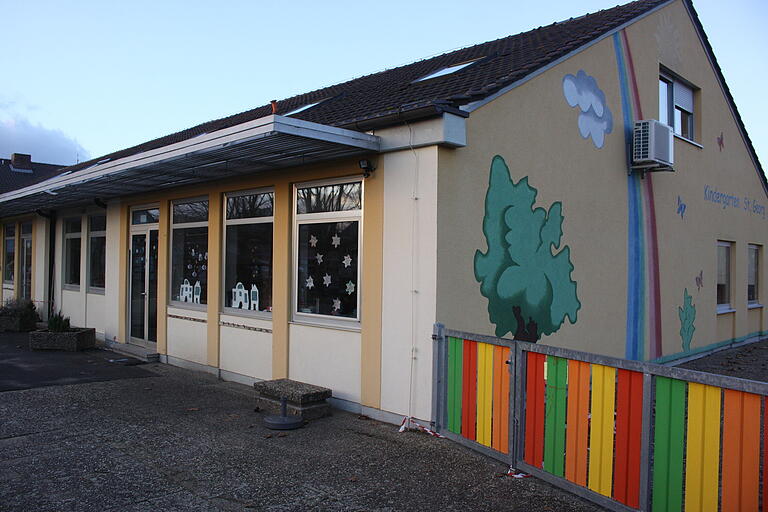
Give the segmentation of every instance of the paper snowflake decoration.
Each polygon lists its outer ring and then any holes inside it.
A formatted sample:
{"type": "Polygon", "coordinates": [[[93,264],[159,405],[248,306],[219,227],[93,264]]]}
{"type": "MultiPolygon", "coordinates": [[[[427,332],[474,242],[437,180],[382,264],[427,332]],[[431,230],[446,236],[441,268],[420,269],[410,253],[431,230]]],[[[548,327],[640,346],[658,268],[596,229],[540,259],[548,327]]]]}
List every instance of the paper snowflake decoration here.
{"type": "Polygon", "coordinates": [[[323,255],[319,253],[317,255],[316,253],[315,259],[316,259],[318,264],[321,264],[323,261],[323,255]]]}
{"type": "Polygon", "coordinates": [[[312,247],[316,247],[318,240],[314,235],[311,235],[309,241],[310,246],[312,247]]]}
{"type": "Polygon", "coordinates": [[[350,256],[351,255],[345,255],[345,256],[343,259],[343,263],[345,268],[349,267],[351,265],[352,259],[350,256]]]}
{"type": "Polygon", "coordinates": [[[309,290],[310,289],[314,287],[314,284],[312,276],[309,276],[306,280],[306,286],[309,290]]]}
{"type": "Polygon", "coordinates": [[[333,248],[338,248],[341,242],[340,238],[337,233],[333,236],[332,237],[332,245],[335,247],[333,248]]]}
{"type": "Polygon", "coordinates": [[[351,295],[355,290],[355,285],[352,281],[348,281],[346,284],[346,291],[348,295],[351,295]]]}
{"type": "Polygon", "coordinates": [[[332,307],[333,311],[339,311],[341,308],[341,304],[340,299],[336,298],[334,299],[333,300],[333,305],[332,307]]]}
{"type": "Polygon", "coordinates": [[[323,283],[327,288],[331,283],[331,277],[330,275],[326,273],[323,277],[323,283]]]}

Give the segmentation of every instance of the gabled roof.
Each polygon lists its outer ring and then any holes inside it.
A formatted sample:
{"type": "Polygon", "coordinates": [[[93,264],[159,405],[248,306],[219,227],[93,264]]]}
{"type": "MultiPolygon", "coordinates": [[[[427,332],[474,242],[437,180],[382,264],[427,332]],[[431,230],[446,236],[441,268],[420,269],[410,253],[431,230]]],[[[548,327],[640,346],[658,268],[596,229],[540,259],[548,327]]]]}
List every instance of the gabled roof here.
{"type": "Polygon", "coordinates": [[[32,162],[29,168],[15,168],[10,159],[4,159],[0,158],[0,194],[32,185],[41,182],[59,174],[65,166],[60,165],[32,162]]]}
{"type": "MultiPolygon", "coordinates": [[[[378,128],[411,119],[425,118],[445,112],[468,115],[458,109],[463,105],[481,100],[577,49],[587,43],[668,1],[664,0],[639,0],[630,3],[535,29],[530,31],[458,50],[278,101],[276,113],[284,115],[309,104],[319,103],[291,116],[321,124],[360,130],[378,128]],[[442,69],[469,61],[474,63],[454,73],[422,81],[417,80],[442,69]]],[[[96,162],[107,159],[115,160],[265,117],[274,112],[270,104],[202,124],[185,130],[69,167],[67,171],[75,171],[93,166],[96,162]]]]}

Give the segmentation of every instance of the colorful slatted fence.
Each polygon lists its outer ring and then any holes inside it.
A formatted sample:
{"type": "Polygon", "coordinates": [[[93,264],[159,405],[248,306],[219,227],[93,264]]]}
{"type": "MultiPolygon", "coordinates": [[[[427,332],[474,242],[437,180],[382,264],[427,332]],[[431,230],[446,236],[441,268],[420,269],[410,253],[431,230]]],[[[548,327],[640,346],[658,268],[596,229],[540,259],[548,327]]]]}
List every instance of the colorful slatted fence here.
{"type": "Polygon", "coordinates": [[[504,454],[509,453],[510,375],[508,362],[510,354],[510,347],[478,342],[453,337],[448,339],[447,362],[447,430],[464,438],[504,454]]]}
{"type": "Polygon", "coordinates": [[[452,438],[508,461],[512,465],[614,510],[768,512],[768,384],[647,363],[611,358],[564,349],[440,329],[435,339],[443,344],[435,352],[439,375],[434,399],[440,404],[436,427],[452,438]]]}

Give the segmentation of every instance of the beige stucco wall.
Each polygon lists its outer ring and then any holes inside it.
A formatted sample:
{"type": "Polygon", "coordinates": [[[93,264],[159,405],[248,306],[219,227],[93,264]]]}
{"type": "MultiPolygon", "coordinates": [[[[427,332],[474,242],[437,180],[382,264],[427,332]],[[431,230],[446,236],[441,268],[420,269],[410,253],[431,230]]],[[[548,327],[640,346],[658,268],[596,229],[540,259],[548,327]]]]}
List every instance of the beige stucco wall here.
{"type": "Polygon", "coordinates": [[[432,357],[431,342],[432,327],[435,320],[437,195],[437,148],[433,146],[410,151],[401,151],[384,155],[380,160],[380,171],[384,177],[384,223],[382,313],[382,391],[381,408],[387,411],[423,418],[430,418],[432,357]]]}
{"type": "Polygon", "coordinates": [[[223,313],[220,321],[226,325],[220,326],[220,369],[257,379],[267,380],[272,378],[272,320],[223,313]]]}
{"type": "MultiPolygon", "coordinates": [[[[560,330],[540,342],[624,357],[627,310],[627,248],[628,198],[621,96],[613,39],[609,37],[473,112],[468,120],[468,147],[439,152],[438,259],[438,320],[455,329],[494,334],[494,327],[488,320],[487,303],[474,276],[473,261],[476,250],[488,250],[482,228],[490,165],[494,154],[504,157],[515,183],[527,176],[532,187],[538,190],[535,206],[547,209],[556,201],[562,201],[564,219],[562,245],[569,245],[581,308],[575,325],[566,319],[560,330]],[[613,129],[601,150],[579,134],[577,126],[578,108],[570,108],[563,95],[563,79],[566,74],[576,74],[581,69],[595,78],[613,115],[613,129]]],[[[703,199],[705,184],[740,197],[749,196],[768,203],[722,91],[680,0],[628,27],[627,36],[634,60],[644,118],[657,118],[659,64],[665,65],[700,88],[696,103],[698,145],[675,139],[675,173],[657,173],[652,177],[658,229],[663,355],[681,352],[678,312],[686,287],[697,309],[692,349],[748,334],[746,295],[746,243],[767,243],[768,221],[740,210],[724,209],[703,199]],[[715,306],[716,246],[718,238],[736,242],[733,275],[734,315],[733,335],[726,337],[725,317],[718,319],[715,306]],[[677,214],[677,196],[688,205],[684,218],[677,214]],[[699,292],[694,277],[703,270],[704,285],[699,292]],[[723,132],[726,146],[721,153],[715,139],[723,132]]],[[[767,268],[763,256],[762,277],[767,268]]]]}

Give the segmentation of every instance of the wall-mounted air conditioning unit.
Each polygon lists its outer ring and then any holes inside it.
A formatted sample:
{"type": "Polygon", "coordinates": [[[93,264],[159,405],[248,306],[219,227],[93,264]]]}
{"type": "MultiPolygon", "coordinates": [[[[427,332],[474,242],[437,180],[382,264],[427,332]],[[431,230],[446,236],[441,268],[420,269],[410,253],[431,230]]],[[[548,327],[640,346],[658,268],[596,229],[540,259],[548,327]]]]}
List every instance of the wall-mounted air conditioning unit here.
{"type": "Polygon", "coordinates": [[[669,126],[656,120],[635,121],[633,137],[633,169],[648,171],[663,170],[671,171],[674,160],[673,154],[674,144],[673,129],[669,126]]]}

